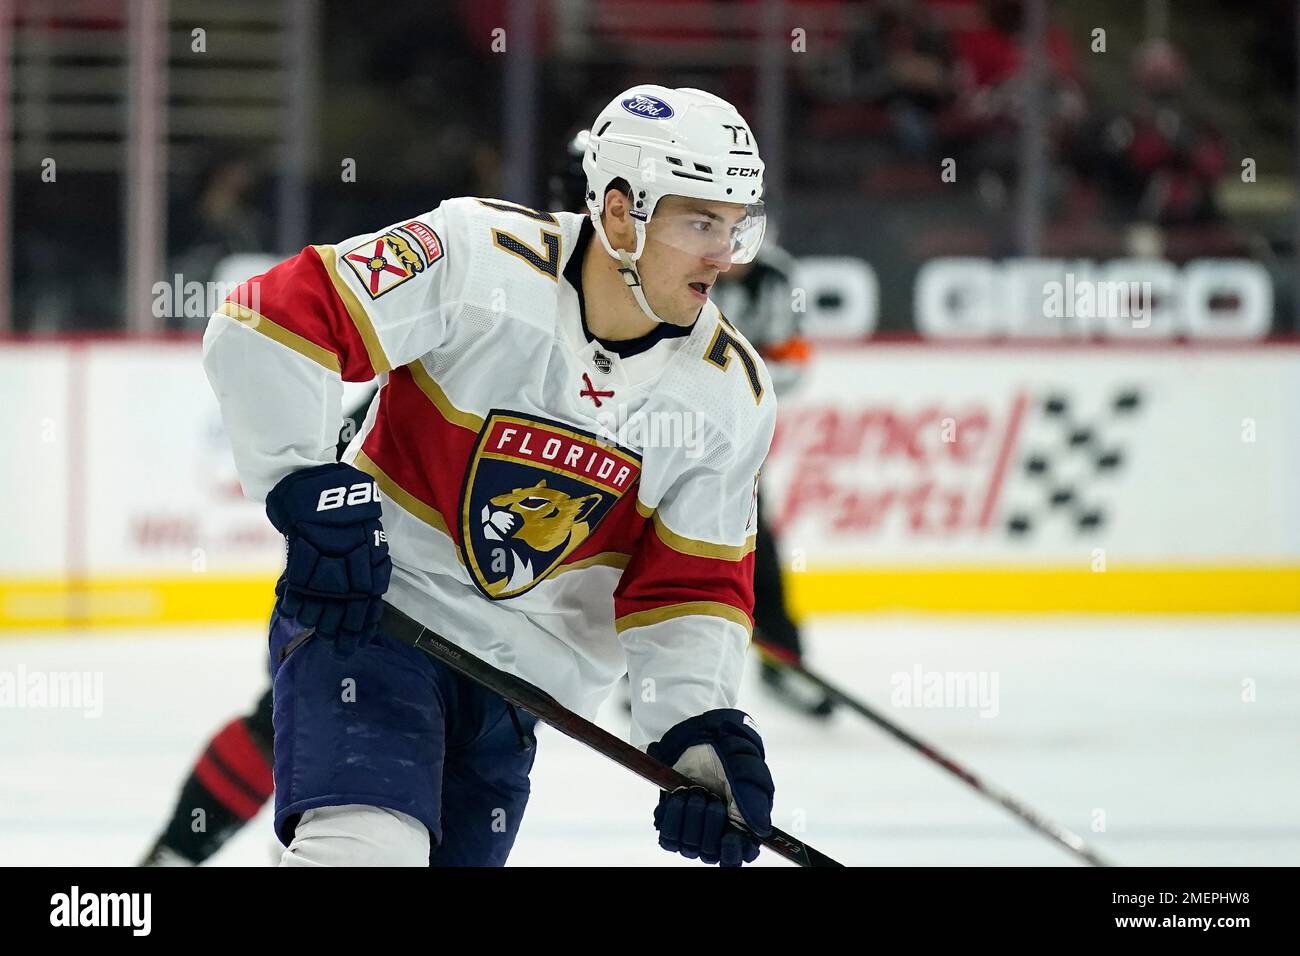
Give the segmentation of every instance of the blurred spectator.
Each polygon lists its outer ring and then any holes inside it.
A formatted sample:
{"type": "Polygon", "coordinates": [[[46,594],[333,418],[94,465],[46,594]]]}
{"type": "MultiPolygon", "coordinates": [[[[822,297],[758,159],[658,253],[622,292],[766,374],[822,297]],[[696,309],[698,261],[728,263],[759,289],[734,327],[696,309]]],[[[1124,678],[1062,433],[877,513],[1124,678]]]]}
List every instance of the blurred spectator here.
{"type": "Polygon", "coordinates": [[[1102,175],[1123,220],[1139,220],[1160,225],[1177,225],[1210,222],[1220,218],[1213,190],[1226,169],[1225,145],[1216,129],[1198,113],[1189,91],[1189,71],[1181,54],[1165,40],[1151,40],[1140,47],[1134,58],[1132,73],[1136,98],[1132,106],[1107,121],[1101,135],[1102,175]]]}
{"type": "MultiPolygon", "coordinates": [[[[967,158],[979,173],[982,197],[999,206],[1010,191],[1017,167],[1018,131],[1027,109],[1024,39],[1025,17],[1024,0],[985,0],[973,27],[955,32],[953,40],[961,85],[958,108],[960,130],[967,144],[967,158]]],[[[1048,23],[1045,39],[1045,77],[1047,86],[1044,95],[1052,160],[1059,158],[1085,116],[1086,103],[1077,65],[1067,34],[1059,25],[1048,23]]]]}
{"type": "Polygon", "coordinates": [[[893,144],[906,158],[923,159],[935,155],[941,113],[955,98],[957,83],[949,39],[933,20],[928,9],[914,0],[885,0],[874,18],[848,42],[844,82],[845,92],[852,98],[864,100],[885,113],[893,144]]]}
{"type": "MultiPolygon", "coordinates": [[[[1016,79],[1025,60],[1021,35],[1025,26],[1024,0],[986,0],[982,5],[982,15],[971,28],[957,31],[955,38],[955,48],[977,109],[985,114],[1009,117],[1014,115],[1007,93],[1007,85],[1016,79]]],[[[1079,74],[1068,36],[1060,26],[1049,23],[1046,35],[1046,45],[1049,78],[1060,94],[1078,93],[1079,74]]],[[[1081,104],[1077,99],[1058,105],[1057,109],[1076,112],[1081,104]]]]}
{"type": "MultiPolygon", "coordinates": [[[[173,247],[177,250],[170,264],[170,273],[182,275],[184,282],[207,283],[212,277],[217,263],[230,254],[266,251],[269,247],[269,221],[252,199],[260,178],[252,159],[246,155],[222,152],[210,161],[199,176],[196,194],[175,207],[172,217],[173,247]]],[[[204,320],[189,320],[189,326],[202,327],[204,320]]]]}

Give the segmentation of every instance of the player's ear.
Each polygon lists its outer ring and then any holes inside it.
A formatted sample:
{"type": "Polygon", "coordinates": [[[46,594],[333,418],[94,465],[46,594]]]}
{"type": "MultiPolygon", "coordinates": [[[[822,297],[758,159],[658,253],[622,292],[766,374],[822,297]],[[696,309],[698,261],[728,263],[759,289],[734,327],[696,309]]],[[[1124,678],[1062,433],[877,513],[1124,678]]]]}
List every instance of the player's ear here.
{"type": "Polygon", "coordinates": [[[635,248],[635,228],[630,214],[631,208],[629,195],[612,185],[605,193],[602,217],[606,235],[613,246],[630,250],[635,248]]]}

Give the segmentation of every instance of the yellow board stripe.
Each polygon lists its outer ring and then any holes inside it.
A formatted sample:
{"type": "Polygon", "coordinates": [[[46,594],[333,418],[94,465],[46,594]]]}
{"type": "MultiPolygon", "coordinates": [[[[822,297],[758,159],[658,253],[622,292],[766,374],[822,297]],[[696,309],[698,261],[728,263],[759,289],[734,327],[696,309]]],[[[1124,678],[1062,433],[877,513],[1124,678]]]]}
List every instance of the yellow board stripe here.
{"type": "Polygon", "coordinates": [[[337,374],[341,374],[341,364],[336,354],[283,327],[252,309],[228,301],[221,305],[218,312],[234,319],[269,338],[301,354],[317,364],[337,374]]]}
{"type": "Polygon", "coordinates": [[[376,375],[391,371],[392,366],[384,352],[369,316],[359,299],[339,272],[336,253],[333,247],[325,245],[312,246],[320,257],[335,289],[353,322],[365,346],[370,363],[376,375]]]}
{"type": "Polygon", "coordinates": [[[376,481],[384,495],[391,499],[409,513],[430,526],[450,537],[450,531],[442,514],[435,508],[418,499],[402,488],[363,452],[359,451],[353,463],[360,470],[372,476],[376,481]]]}
{"type": "Polygon", "coordinates": [[[174,578],[97,578],[84,581],[0,579],[0,630],[28,630],[76,627],[131,626],[162,624],[244,624],[268,621],[275,599],[275,574],[240,577],[216,576],[205,572],[174,578]]]}
{"type": "Polygon", "coordinates": [[[451,423],[476,432],[481,430],[484,418],[458,408],[451,403],[446,394],[424,367],[421,361],[417,360],[405,366],[416,384],[437,409],[444,419],[451,423]]]}
{"type": "MultiPolygon", "coordinates": [[[[800,616],[904,611],[926,613],[999,614],[1249,614],[1300,615],[1300,565],[1235,567],[1151,567],[1116,569],[1098,573],[1072,568],[1003,567],[957,567],[945,569],[833,569],[791,573],[785,578],[793,609],[800,616]]],[[[74,627],[162,625],[183,623],[236,624],[265,623],[273,604],[274,572],[234,576],[198,573],[169,577],[98,577],[75,583],[59,578],[0,578],[0,630],[17,631],[74,627]]],[[[628,627],[637,614],[620,619],[620,629],[628,627]]]]}
{"type": "Polygon", "coordinates": [[[620,633],[633,628],[646,626],[686,616],[702,615],[722,618],[740,625],[749,635],[752,630],[749,618],[740,610],[720,602],[704,601],[696,601],[644,610],[625,615],[614,620],[616,631],[620,633]]]}
{"type": "Polygon", "coordinates": [[[822,569],[785,575],[786,588],[795,614],[853,614],[898,610],[949,613],[1215,614],[1300,614],[1300,566],[1164,566],[1114,568],[1101,572],[1072,568],[960,566],[942,569],[881,568],[822,569]]]}
{"type": "Polygon", "coordinates": [[[739,561],[755,549],[756,535],[750,535],[742,546],[732,546],[697,540],[680,535],[667,528],[657,511],[653,515],[653,522],[657,535],[664,544],[677,552],[693,556],[714,558],[731,561],[739,561]]]}

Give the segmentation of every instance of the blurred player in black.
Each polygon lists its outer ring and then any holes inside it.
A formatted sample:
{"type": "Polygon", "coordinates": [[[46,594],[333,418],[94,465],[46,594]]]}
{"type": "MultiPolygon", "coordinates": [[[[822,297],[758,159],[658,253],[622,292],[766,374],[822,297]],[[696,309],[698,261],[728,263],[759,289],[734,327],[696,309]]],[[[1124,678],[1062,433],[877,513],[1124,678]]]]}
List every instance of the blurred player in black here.
{"type": "MultiPolygon", "coordinates": [[[[711,294],[722,313],[730,319],[762,355],[778,395],[792,388],[802,375],[810,352],[806,341],[798,335],[797,315],[792,308],[793,258],[769,239],[753,262],[734,266],[721,274],[711,294]]],[[[788,612],[777,541],[764,516],[762,495],[760,490],[755,551],[755,631],[761,638],[802,658],[800,631],[788,612]]],[[[764,654],[760,670],[763,681],[782,701],[819,718],[831,715],[834,701],[764,654]]]]}
{"type": "MultiPolygon", "coordinates": [[[[792,307],[792,277],[795,261],[768,236],[754,261],[720,273],[711,295],[722,312],[762,354],[778,395],[789,390],[802,375],[809,353],[807,342],[800,337],[799,316],[792,307]]],[[[755,550],[755,631],[763,639],[802,658],[800,631],[788,612],[776,539],[763,517],[761,492],[755,550]]],[[[815,717],[828,717],[834,708],[833,700],[764,654],[761,665],[762,681],[780,700],[815,717]]],[[[549,178],[551,209],[583,210],[586,179],[581,165],[588,134],[583,129],[569,143],[564,167],[549,178]]]]}

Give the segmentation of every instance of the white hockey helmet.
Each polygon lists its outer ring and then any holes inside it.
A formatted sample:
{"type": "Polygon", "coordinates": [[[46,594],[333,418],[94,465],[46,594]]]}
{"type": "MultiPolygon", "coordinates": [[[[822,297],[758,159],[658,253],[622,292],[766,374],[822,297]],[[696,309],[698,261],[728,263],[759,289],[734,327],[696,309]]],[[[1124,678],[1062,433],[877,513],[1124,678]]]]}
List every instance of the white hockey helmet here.
{"type": "Polygon", "coordinates": [[[732,263],[751,262],[761,245],[767,220],[762,199],[764,166],[749,126],[733,105],[703,90],[642,85],[627,89],[612,100],[594,121],[582,163],[587,183],[586,200],[596,232],[607,253],[621,262],[621,273],[644,313],[661,322],[646,302],[635,264],[645,250],[645,228],[662,196],[675,195],[741,205],[743,216],[727,231],[708,236],[689,230],[672,230],[665,239],[694,252],[725,253],[732,263]],[[632,252],[612,248],[601,221],[605,192],[616,179],[626,180],[630,188],[636,243],[632,252]]]}

